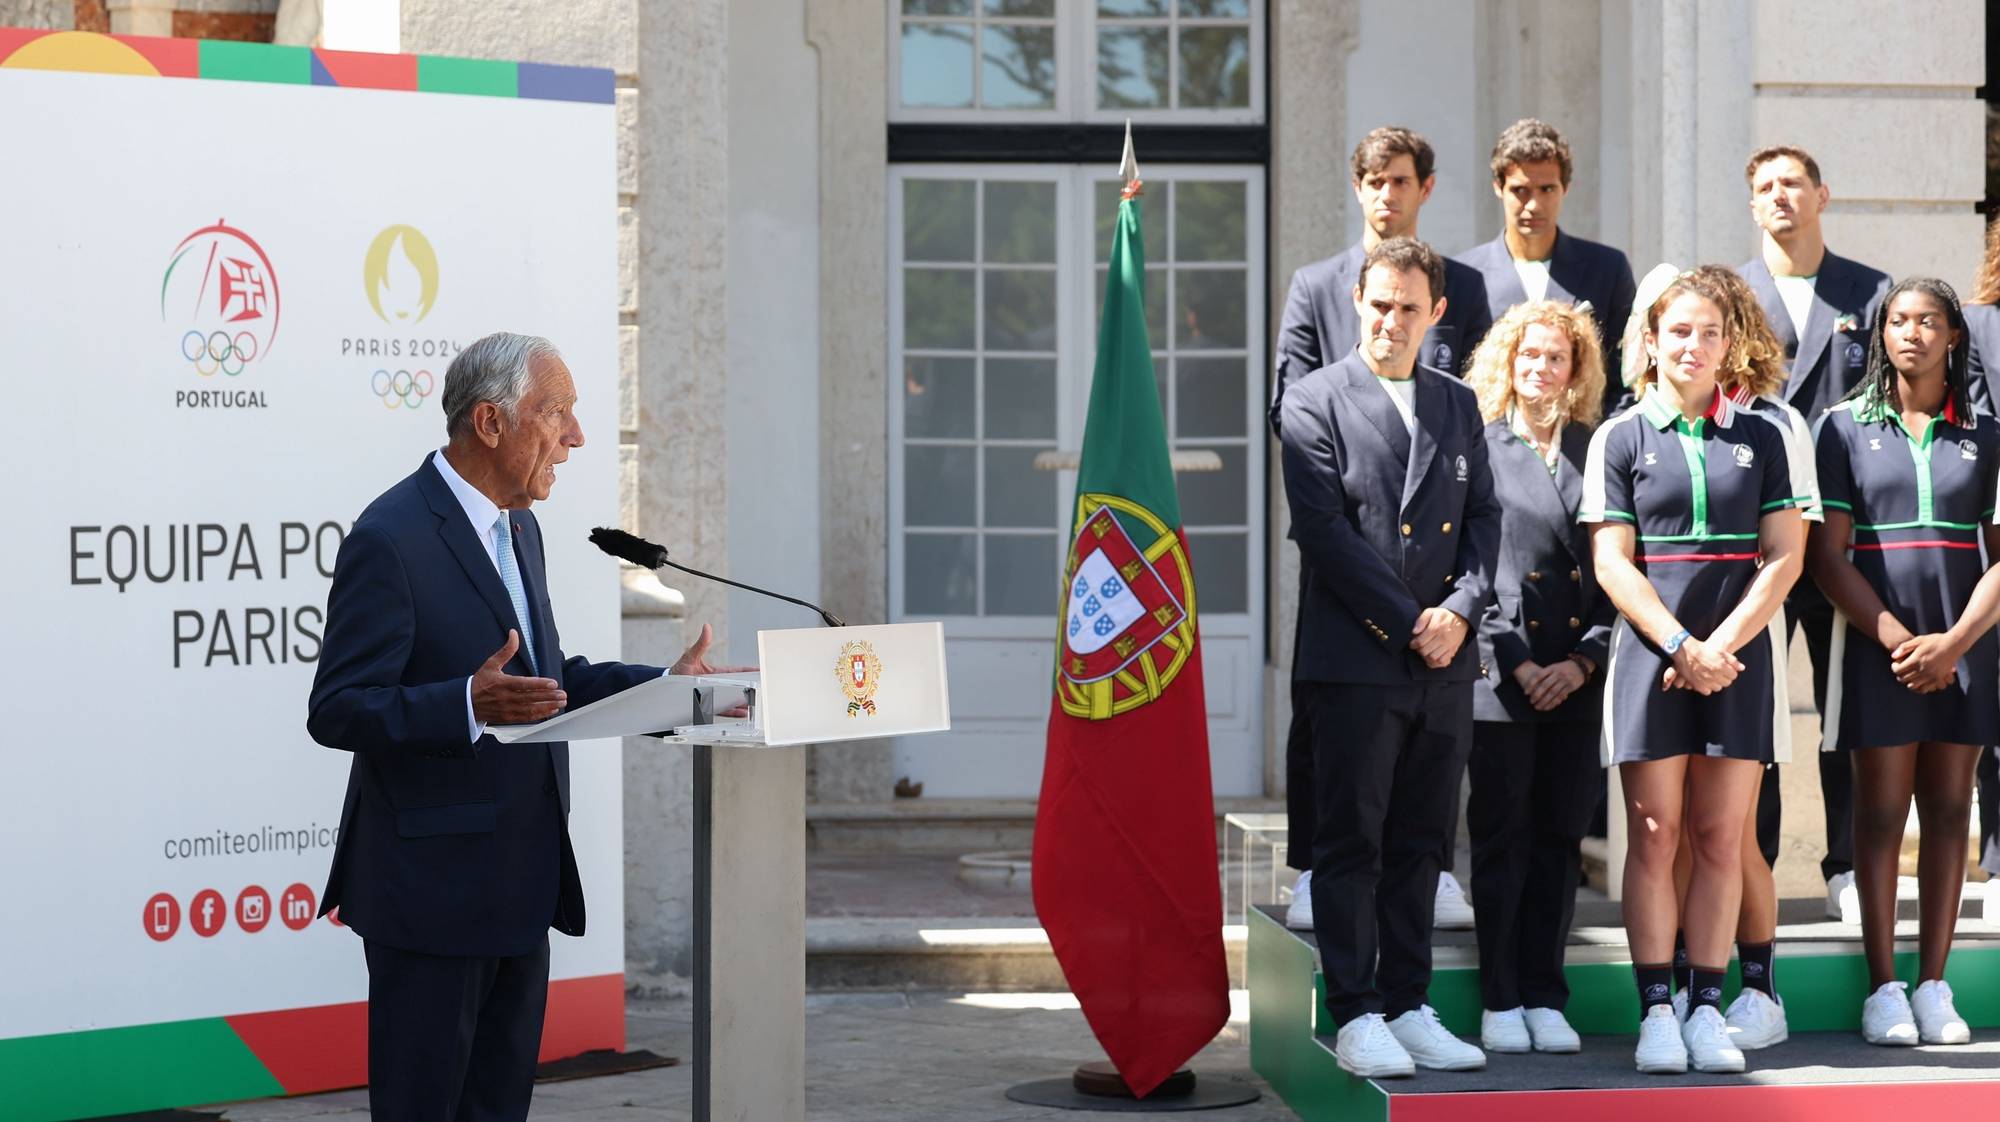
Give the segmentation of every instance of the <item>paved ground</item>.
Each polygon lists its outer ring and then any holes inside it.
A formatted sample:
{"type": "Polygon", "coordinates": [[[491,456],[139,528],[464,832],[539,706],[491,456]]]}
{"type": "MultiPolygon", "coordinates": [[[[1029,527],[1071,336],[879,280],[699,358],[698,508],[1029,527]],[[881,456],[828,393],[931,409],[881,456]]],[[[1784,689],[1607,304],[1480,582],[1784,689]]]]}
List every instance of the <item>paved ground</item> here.
{"type": "MultiPolygon", "coordinates": [[[[855,993],[811,996],[807,1008],[807,1116],[815,1122],[1015,1122],[1109,1116],[1022,1106],[1003,1097],[1008,1085],[1066,1074],[1080,1061],[1102,1056],[1068,994],[855,993]]],[[[531,1117],[538,1122],[643,1122],[690,1119],[691,1070],[684,1066],[540,1086],[531,1117]]],[[[1257,1104],[1199,1116],[1219,1122],[1278,1122],[1295,1118],[1249,1070],[1245,1031],[1248,999],[1238,990],[1230,1025],[1192,1064],[1199,1075],[1248,1079],[1266,1093],[1257,1104]]],[[[305,1119],[351,1122],[368,1116],[364,1090],[232,1104],[225,1111],[228,1122],[292,1122],[305,1119]]],[[[628,1004],[628,1046],[686,1058],[691,1055],[689,1005],[676,1001],[628,1004]]]]}

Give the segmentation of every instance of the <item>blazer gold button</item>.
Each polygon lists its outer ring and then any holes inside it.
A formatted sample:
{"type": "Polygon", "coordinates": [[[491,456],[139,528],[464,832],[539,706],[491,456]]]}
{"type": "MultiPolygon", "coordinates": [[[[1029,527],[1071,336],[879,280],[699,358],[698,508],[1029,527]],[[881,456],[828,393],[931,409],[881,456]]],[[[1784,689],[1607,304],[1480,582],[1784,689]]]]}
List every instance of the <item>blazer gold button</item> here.
{"type": "Polygon", "coordinates": [[[1532,620],[1532,619],[1527,622],[1528,629],[1534,630],[1539,628],[1539,620],[1532,620]]]}
{"type": "Polygon", "coordinates": [[[1541,579],[1542,575],[1539,571],[1530,571],[1527,575],[1527,579],[1532,582],[1537,582],[1541,579]]]}
{"type": "Polygon", "coordinates": [[[1441,527],[1441,532],[1448,534],[1452,531],[1452,523],[1449,521],[1445,521],[1441,527]]]}
{"type": "Polygon", "coordinates": [[[1410,536],[1413,532],[1412,524],[1406,523],[1401,524],[1401,531],[1404,537],[1410,536]]]}
{"type": "Polygon", "coordinates": [[[1573,629],[1581,627],[1581,620],[1577,617],[1573,616],[1569,618],[1569,626],[1573,629]]]}
{"type": "Polygon", "coordinates": [[[1579,569],[1573,569],[1570,574],[1570,576],[1573,582],[1580,582],[1581,574],[1579,569]]]}

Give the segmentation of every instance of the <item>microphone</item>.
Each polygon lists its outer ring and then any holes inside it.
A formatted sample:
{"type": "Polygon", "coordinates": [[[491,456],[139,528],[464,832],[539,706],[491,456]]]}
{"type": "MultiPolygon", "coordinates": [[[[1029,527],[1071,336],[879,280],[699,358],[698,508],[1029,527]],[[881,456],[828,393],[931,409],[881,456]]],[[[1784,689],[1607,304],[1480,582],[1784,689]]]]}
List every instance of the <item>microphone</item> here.
{"type": "Polygon", "coordinates": [[[604,552],[643,568],[656,570],[661,567],[669,567],[708,580],[749,591],[809,609],[817,613],[828,627],[846,627],[845,622],[822,607],[794,597],[749,585],[682,565],[669,559],[667,548],[619,529],[600,527],[590,530],[589,540],[604,552]]]}

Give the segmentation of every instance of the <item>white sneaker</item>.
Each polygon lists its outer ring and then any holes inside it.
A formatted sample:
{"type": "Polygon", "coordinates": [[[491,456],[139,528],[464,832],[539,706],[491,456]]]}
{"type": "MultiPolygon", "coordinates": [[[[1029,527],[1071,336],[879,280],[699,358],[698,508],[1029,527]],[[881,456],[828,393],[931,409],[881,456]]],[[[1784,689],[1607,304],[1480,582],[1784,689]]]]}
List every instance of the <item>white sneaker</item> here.
{"type": "Polygon", "coordinates": [[[1690,1064],[1696,1071],[1716,1073],[1742,1072],[1746,1067],[1742,1051],[1732,1042],[1722,1014],[1711,1004],[1693,1007],[1681,1031],[1690,1064]]]}
{"type": "Polygon", "coordinates": [[[1361,1078],[1407,1077],[1414,1074],[1415,1066],[1410,1055],[1391,1032],[1381,1014],[1370,1013],[1356,1018],[1341,1026],[1336,1037],[1335,1055],[1341,1068],[1361,1078]]]}
{"type": "Polygon", "coordinates": [[[1727,1009],[1725,1020],[1731,1040],[1739,1049],[1756,1050],[1782,1043],[1788,1039],[1788,1025],[1781,998],[1774,1000],[1758,989],[1744,988],[1727,1009]]]}
{"type": "Polygon", "coordinates": [[[1687,1071],[1688,1053],[1682,1037],[1681,1027],[1668,1005],[1653,1005],[1641,1022],[1635,1057],[1638,1072],[1650,1074],[1681,1074],[1687,1071]]]}
{"type": "Polygon", "coordinates": [[[1572,1054],[1580,1051],[1580,1037],[1560,1010],[1544,1007],[1526,1008],[1524,1015],[1534,1050],[1543,1053],[1572,1054]]]}
{"type": "Polygon", "coordinates": [[[1468,930],[1474,927],[1474,913],[1471,905],[1453,874],[1448,871],[1440,873],[1435,896],[1434,915],[1434,927],[1443,930],[1468,930]]]}
{"type": "Polygon", "coordinates": [[[1522,1008],[1516,1007],[1502,1011],[1486,1010],[1482,1011],[1480,1045],[1488,1051],[1505,1054],[1518,1054],[1530,1052],[1534,1045],[1522,1008]]]}
{"type": "Polygon", "coordinates": [[[1854,874],[1850,871],[1840,873],[1827,880],[1826,912],[1827,918],[1850,924],[1858,924],[1860,920],[1859,900],[1854,874]]]}
{"type": "Polygon", "coordinates": [[[1987,879],[1983,886],[1983,920],[1990,925],[2000,925],[2000,874],[1987,879]]]}
{"type": "Polygon", "coordinates": [[[1922,1043],[1953,1045],[1970,1043],[1969,1025],[1956,1012],[1950,985],[1942,980],[1929,980],[1919,984],[1909,1003],[1922,1043]]]}
{"type": "Polygon", "coordinates": [[[1919,1043],[1919,1033],[1916,1026],[1911,1005],[1905,993],[1907,983],[1895,981],[1881,985],[1865,1000],[1862,1012],[1862,1034],[1865,1041],[1872,1044],[1892,1046],[1912,1046],[1919,1043]]]}
{"type": "Polygon", "coordinates": [[[1292,891],[1291,899],[1285,915],[1285,927],[1295,930],[1311,931],[1314,927],[1311,900],[1310,880],[1311,872],[1307,870],[1299,873],[1292,891]]]}
{"type": "Polygon", "coordinates": [[[1468,1071],[1484,1069],[1487,1059],[1481,1050],[1460,1040],[1442,1025],[1434,1009],[1427,1004],[1401,1015],[1389,1023],[1389,1030],[1415,1063],[1429,1069],[1445,1071],[1468,1071]]]}
{"type": "Polygon", "coordinates": [[[1686,990],[1679,990],[1672,995],[1671,1004],[1677,1024],[1685,1024],[1688,1017],[1690,999],[1686,990]]]}

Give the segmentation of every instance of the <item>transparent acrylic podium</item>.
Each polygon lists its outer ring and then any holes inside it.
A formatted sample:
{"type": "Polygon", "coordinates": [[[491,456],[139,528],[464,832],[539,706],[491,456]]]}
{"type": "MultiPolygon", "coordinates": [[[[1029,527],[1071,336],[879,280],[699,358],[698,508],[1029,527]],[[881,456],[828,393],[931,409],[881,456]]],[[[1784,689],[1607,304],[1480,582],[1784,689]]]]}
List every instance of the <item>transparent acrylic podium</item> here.
{"type": "Polygon", "coordinates": [[[693,751],[694,887],[694,1118],[804,1122],[804,886],[806,746],[948,731],[950,721],[942,627],[937,622],[759,631],[759,672],[735,675],[665,676],[538,725],[490,729],[503,742],[651,735],[693,751]],[[751,714],[743,719],[713,716],[747,700],[751,714]]]}

